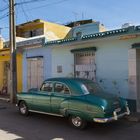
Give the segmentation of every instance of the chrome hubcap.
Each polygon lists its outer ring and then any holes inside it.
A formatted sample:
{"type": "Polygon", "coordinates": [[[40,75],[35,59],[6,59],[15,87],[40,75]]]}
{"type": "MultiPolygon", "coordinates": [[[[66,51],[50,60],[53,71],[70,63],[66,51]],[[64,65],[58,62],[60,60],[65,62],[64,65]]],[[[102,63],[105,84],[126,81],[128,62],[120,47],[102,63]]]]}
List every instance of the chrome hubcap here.
{"type": "Polygon", "coordinates": [[[24,114],[26,113],[26,109],[27,109],[25,105],[23,104],[20,108],[21,113],[24,114]]]}
{"type": "Polygon", "coordinates": [[[73,117],[72,119],[72,123],[77,127],[81,126],[82,121],[80,117],[73,117]]]}

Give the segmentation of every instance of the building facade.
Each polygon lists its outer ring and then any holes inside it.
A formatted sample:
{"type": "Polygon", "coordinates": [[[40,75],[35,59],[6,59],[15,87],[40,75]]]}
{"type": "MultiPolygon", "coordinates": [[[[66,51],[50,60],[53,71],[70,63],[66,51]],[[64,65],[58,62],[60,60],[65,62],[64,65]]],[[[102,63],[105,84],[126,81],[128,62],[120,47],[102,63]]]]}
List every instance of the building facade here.
{"type": "MultiPolygon", "coordinates": [[[[98,83],[105,91],[119,96],[124,98],[128,100],[131,110],[140,112],[140,90],[139,86],[140,82],[139,78],[140,72],[140,26],[133,26],[107,31],[103,25],[98,22],[93,22],[85,24],[79,25],[78,24],[72,28],[47,22],[40,20],[34,20],[34,21],[22,24],[17,27],[17,35],[19,40],[17,42],[17,55],[18,87],[18,91],[26,91],[31,88],[39,88],[44,80],[48,78],[55,77],[76,77],[90,79],[93,81],[98,83]]],[[[9,73],[10,54],[9,47],[5,47],[0,49],[0,87],[2,91],[6,84],[8,90],[10,83],[8,83],[9,73]]]]}
{"type": "MultiPolygon", "coordinates": [[[[70,30],[72,28],[61,25],[49,22],[44,21],[39,19],[25,23],[21,24],[16,27],[16,31],[17,55],[17,91],[20,92],[24,89],[25,85],[24,83],[25,79],[24,74],[25,76],[25,71],[27,70],[26,76],[28,80],[28,88],[31,88],[41,84],[43,77],[43,69],[42,56],[40,56],[36,58],[30,58],[27,56],[28,52],[28,50],[33,49],[39,48],[43,46],[44,46],[45,42],[48,41],[62,39],[67,38],[70,30]],[[35,74],[38,74],[37,78],[39,78],[36,80],[32,79],[37,75],[35,74]],[[28,63],[24,62],[26,58],[28,63]],[[37,83],[34,81],[38,81],[37,83]]],[[[0,93],[3,95],[9,95],[10,93],[11,82],[10,75],[10,50],[9,41],[7,41],[3,43],[2,39],[0,37],[0,93]]]]}
{"type": "Polygon", "coordinates": [[[69,33],[71,29],[70,27],[65,26],[53,23],[47,22],[40,20],[35,20],[33,21],[28,23],[22,24],[21,25],[17,27],[17,36],[23,37],[25,38],[26,36],[26,40],[18,43],[18,50],[21,50],[23,55],[23,91],[26,91],[31,88],[39,88],[44,79],[51,77],[51,54],[51,49],[48,49],[43,47],[45,43],[49,41],[67,38],[69,37],[69,33]]]}
{"type": "Polygon", "coordinates": [[[88,35],[83,35],[80,39],[76,37],[69,39],[60,40],[52,42],[47,42],[46,47],[52,49],[52,72],[51,77],[78,77],[87,78],[92,80],[98,82],[103,89],[107,92],[120,96],[127,99],[129,102],[130,107],[131,105],[131,110],[136,111],[140,111],[140,103],[139,80],[139,54],[140,32],[140,26],[131,26],[131,27],[114,30],[96,33],[88,35]]]}

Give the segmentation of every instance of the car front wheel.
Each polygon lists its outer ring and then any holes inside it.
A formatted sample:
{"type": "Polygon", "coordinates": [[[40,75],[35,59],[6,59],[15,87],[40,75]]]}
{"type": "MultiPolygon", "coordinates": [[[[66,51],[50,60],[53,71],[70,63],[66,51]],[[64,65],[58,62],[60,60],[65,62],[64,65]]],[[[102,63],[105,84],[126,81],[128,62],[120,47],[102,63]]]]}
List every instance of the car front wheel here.
{"type": "Polygon", "coordinates": [[[19,105],[19,111],[21,115],[27,116],[29,113],[27,105],[24,101],[21,101],[19,105]]]}
{"type": "Polygon", "coordinates": [[[72,126],[74,126],[74,127],[79,129],[83,129],[87,126],[87,122],[80,117],[78,116],[71,116],[70,115],[69,120],[72,126]]]}

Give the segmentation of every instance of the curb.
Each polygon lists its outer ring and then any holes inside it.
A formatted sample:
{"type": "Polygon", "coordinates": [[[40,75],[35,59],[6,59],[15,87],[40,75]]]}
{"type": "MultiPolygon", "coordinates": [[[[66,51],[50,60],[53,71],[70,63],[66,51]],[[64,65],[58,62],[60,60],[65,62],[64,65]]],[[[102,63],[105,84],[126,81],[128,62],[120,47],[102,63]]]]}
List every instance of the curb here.
{"type": "Polygon", "coordinates": [[[8,102],[10,102],[10,99],[8,98],[4,98],[0,97],[0,100],[8,102]]]}

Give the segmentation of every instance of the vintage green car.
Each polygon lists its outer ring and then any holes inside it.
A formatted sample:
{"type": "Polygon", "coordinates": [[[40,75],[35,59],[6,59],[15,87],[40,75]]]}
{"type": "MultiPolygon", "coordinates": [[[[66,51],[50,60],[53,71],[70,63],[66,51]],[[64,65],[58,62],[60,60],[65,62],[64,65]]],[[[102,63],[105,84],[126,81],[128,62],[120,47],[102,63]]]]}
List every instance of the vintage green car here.
{"type": "Polygon", "coordinates": [[[130,113],[127,102],[125,99],[116,96],[111,94],[109,94],[103,91],[98,84],[93,82],[94,81],[84,79],[76,78],[51,78],[49,79],[44,81],[40,89],[31,89],[27,92],[24,92],[17,94],[17,100],[18,100],[17,104],[19,108],[19,112],[23,115],[28,115],[29,112],[33,112],[53,115],[65,117],[68,117],[71,124],[77,128],[81,129],[85,127],[88,121],[92,121],[102,123],[104,123],[112,121],[117,120],[125,115],[129,115],[130,113]]]}

